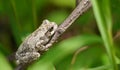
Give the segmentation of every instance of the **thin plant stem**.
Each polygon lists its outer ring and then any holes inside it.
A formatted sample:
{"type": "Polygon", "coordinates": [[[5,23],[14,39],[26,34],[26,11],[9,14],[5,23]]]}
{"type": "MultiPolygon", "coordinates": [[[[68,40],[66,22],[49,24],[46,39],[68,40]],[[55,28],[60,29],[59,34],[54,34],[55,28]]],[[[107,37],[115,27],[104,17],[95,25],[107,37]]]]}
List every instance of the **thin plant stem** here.
{"type": "MultiPolygon", "coordinates": [[[[108,19],[107,17],[106,19],[105,15],[107,14],[104,14],[101,10],[99,4],[97,3],[100,3],[96,1],[98,0],[91,0],[93,6],[93,10],[96,18],[97,24],[101,33],[102,38],[106,49],[108,55],[111,62],[112,66],[113,69],[111,70],[118,70],[117,65],[115,59],[115,52],[113,47],[114,47],[112,36],[112,29],[111,24],[112,22],[110,17],[108,19]],[[109,19],[109,21],[106,20],[109,19]]],[[[110,13],[108,14],[107,15],[111,16],[110,15],[110,13]]]]}

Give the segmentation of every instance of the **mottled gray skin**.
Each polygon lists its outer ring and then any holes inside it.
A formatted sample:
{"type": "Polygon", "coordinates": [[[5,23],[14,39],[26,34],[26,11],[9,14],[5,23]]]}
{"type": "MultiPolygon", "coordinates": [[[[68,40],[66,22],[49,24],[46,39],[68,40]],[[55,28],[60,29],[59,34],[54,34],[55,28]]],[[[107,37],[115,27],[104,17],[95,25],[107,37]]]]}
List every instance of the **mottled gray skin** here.
{"type": "Polygon", "coordinates": [[[46,51],[49,47],[51,44],[50,45],[49,41],[51,37],[51,35],[52,37],[57,28],[57,24],[56,24],[53,22],[49,22],[48,20],[44,20],[40,27],[27,37],[25,39],[18,49],[15,56],[18,64],[22,64],[20,63],[24,64],[29,63],[33,61],[38,59],[40,57],[41,53],[39,52],[43,51],[46,51]]]}

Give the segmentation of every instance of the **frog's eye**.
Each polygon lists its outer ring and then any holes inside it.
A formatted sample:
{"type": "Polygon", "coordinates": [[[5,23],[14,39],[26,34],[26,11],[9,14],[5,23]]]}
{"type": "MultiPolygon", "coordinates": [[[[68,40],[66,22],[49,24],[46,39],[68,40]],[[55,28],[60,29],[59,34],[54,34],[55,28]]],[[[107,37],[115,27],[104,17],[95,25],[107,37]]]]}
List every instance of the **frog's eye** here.
{"type": "Polygon", "coordinates": [[[47,31],[52,32],[54,28],[54,27],[52,27],[47,31]]]}

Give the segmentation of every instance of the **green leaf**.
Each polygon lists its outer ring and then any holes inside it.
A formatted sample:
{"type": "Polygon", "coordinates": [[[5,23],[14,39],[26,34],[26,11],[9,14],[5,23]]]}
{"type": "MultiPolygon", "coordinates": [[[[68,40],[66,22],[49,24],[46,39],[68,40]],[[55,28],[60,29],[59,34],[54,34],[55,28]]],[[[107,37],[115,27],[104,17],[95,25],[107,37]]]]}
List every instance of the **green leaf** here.
{"type": "Polygon", "coordinates": [[[13,70],[10,65],[5,56],[0,52],[0,69],[3,70],[13,70]]]}
{"type": "Polygon", "coordinates": [[[94,14],[96,18],[97,24],[99,28],[102,38],[104,42],[105,47],[107,51],[107,53],[109,56],[109,58],[111,62],[112,65],[113,63],[113,69],[116,70],[117,70],[117,67],[115,59],[115,53],[112,37],[112,23],[111,16],[110,7],[109,0],[91,0],[93,7],[94,14]]]}
{"type": "Polygon", "coordinates": [[[75,52],[76,53],[69,55],[71,56],[68,56],[56,64],[55,65],[57,70],[63,70],[61,69],[68,70],[77,70],[82,69],[80,70],[84,69],[82,70],[89,68],[97,67],[103,65],[103,64],[101,60],[101,55],[103,55],[103,51],[104,51],[100,44],[99,45],[97,44],[98,45],[94,44],[96,45],[91,45],[82,47],[75,52]],[[83,48],[87,48],[85,49],[83,51],[83,48]]]}
{"type": "Polygon", "coordinates": [[[69,55],[70,54],[72,53],[79,48],[84,46],[85,45],[93,44],[94,42],[94,44],[97,43],[101,43],[102,41],[100,37],[93,35],[81,35],[83,36],[79,36],[71,38],[60,43],[58,43],[60,44],[55,47],[51,49],[43,56],[41,56],[40,60],[34,64],[33,63],[32,67],[30,66],[28,70],[33,70],[37,68],[37,69],[41,69],[41,66],[43,66],[43,64],[47,65],[47,63],[57,63],[58,62],[69,55]]]}

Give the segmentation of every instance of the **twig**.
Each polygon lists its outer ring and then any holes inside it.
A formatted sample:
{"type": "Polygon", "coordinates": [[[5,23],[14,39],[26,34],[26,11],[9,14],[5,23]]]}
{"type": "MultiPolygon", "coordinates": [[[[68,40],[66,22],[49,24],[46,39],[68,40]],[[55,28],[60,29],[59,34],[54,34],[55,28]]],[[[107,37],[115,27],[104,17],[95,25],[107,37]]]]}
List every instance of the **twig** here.
{"type": "Polygon", "coordinates": [[[80,48],[74,53],[70,66],[70,70],[72,70],[72,68],[75,63],[76,59],[78,55],[79,54],[84,51],[88,49],[90,47],[87,46],[85,46],[80,48]]]}
{"type": "Polygon", "coordinates": [[[20,64],[13,70],[26,70],[26,69],[28,65],[29,64],[23,65],[24,64],[20,64]]]}
{"type": "Polygon", "coordinates": [[[72,59],[71,64],[72,65],[75,63],[77,55],[82,52],[89,48],[88,46],[84,46],[84,47],[78,49],[74,54],[72,59]]]}
{"type": "Polygon", "coordinates": [[[90,0],[81,0],[81,1],[78,5],[68,17],[63,23],[59,26],[54,35],[50,41],[49,43],[52,44],[66,31],[68,27],[70,27],[71,24],[80,16],[85,12],[91,7],[91,3],[90,0]]]}
{"type": "Polygon", "coordinates": [[[79,4],[81,0],[76,0],[76,6],[78,6],[78,4],[79,4]]]}

